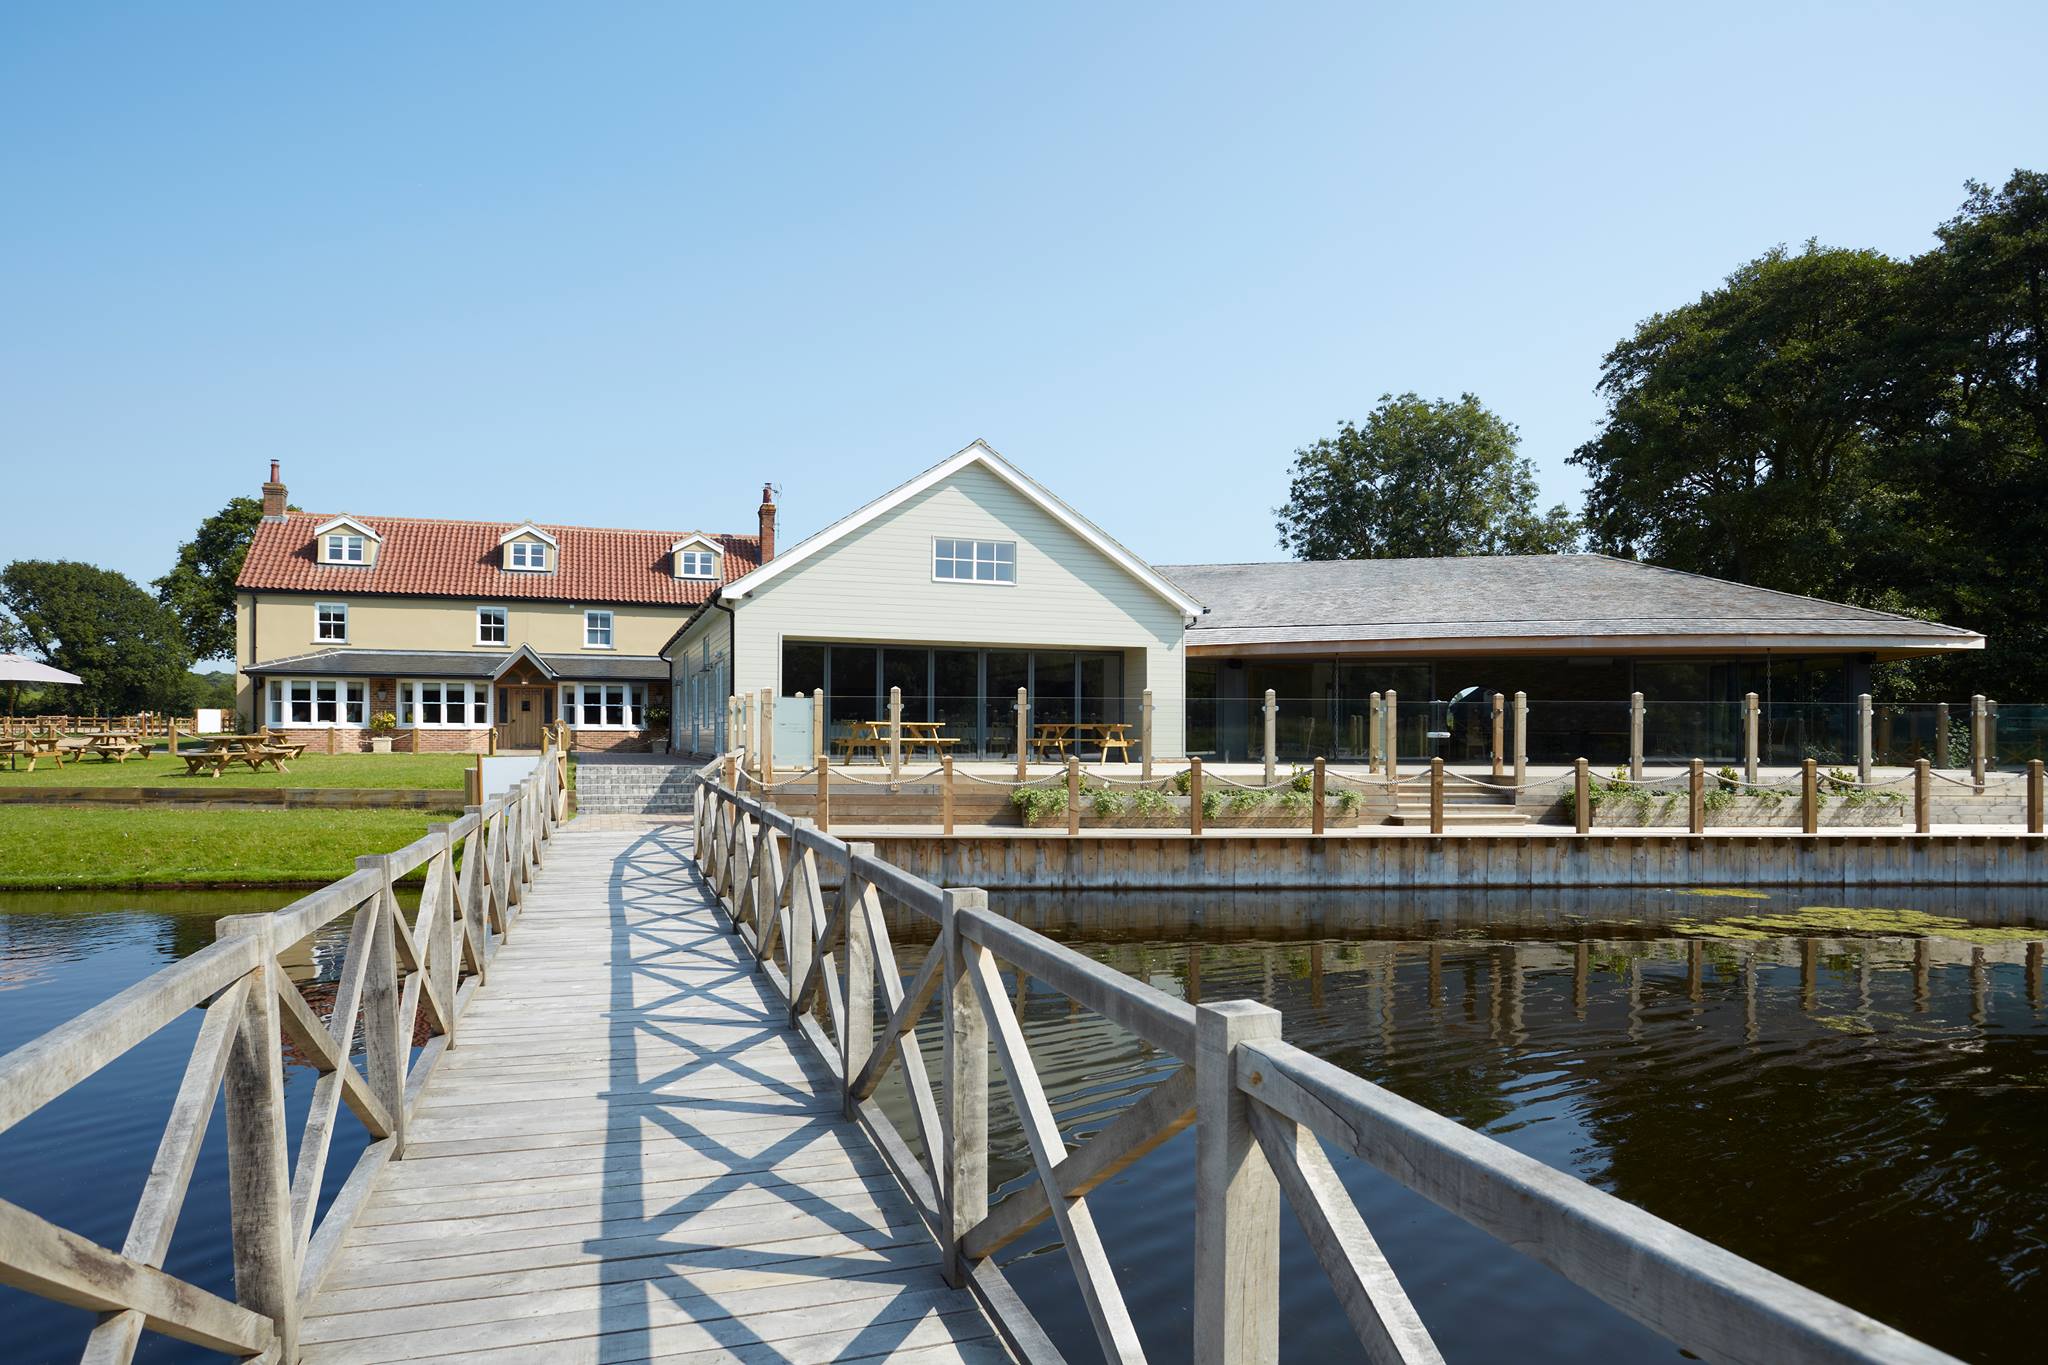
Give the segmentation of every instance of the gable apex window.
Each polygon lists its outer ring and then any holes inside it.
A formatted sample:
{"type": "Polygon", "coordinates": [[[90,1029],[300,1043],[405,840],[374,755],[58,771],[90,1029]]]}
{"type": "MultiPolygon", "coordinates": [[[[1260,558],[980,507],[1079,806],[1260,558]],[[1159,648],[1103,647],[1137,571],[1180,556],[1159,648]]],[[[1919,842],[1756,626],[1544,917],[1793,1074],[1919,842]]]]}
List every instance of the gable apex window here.
{"type": "Polygon", "coordinates": [[[935,538],[933,542],[933,579],[940,581],[1016,584],[1016,545],[1014,541],[935,538]]]}
{"type": "Polygon", "coordinates": [[[316,642],[329,643],[346,643],[348,639],[348,608],[346,603],[317,603],[316,608],[316,642]]]}
{"type": "Polygon", "coordinates": [[[479,606],[476,610],[477,622],[476,641],[477,645],[505,645],[508,641],[508,610],[502,606],[479,606]]]}
{"type": "Polygon", "coordinates": [[[613,612],[606,610],[591,610],[584,613],[585,627],[585,644],[586,648],[613,649],[613,612]]]}

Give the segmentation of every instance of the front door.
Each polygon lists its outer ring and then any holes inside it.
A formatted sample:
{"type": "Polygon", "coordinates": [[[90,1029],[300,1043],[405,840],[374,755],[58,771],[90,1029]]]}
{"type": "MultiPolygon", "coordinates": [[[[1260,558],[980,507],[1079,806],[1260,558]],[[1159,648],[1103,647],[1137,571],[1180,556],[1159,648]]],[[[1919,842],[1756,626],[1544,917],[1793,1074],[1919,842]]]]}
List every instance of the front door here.
{"type": "Polygon", "coordinates": [[[532,749],[540,747],[542,739],[544,689],[533,687],[512,687],[507,690],[508,714],[503,718],[506,747],[516,749],[532,749]]]}

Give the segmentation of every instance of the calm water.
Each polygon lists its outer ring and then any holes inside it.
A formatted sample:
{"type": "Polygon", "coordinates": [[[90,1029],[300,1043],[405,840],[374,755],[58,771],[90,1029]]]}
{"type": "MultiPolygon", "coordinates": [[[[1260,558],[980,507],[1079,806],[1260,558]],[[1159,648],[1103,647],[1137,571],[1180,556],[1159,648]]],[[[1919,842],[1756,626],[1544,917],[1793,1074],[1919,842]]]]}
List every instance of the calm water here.
{"type": "MultiPolygon", "coordinates": [[[[2048,1023],[2039,963],[2021,942],[1826,935],[1699,939],[1677,923],[1799,909],[1795,896],[1759,902],[1632,892],[1608,896],[1076,897],[997,897],[997,908],[1166,991],[1198,999],[1257,998],[1283,1010],[1289,1040],[1971,1360],[2037,1358],[2032,1324],[2048,1306],[2048,1156],[2048,1023]]],[[[1347,1159],[1338,1168],[1450,1360],[1678,1360],[1680,1353],[1552,1275],[1347,1159]]],[[[0,895],[0,1052],[13,1047],[212,939],[214,917],[272,908],[290,893],[98,893],[87,896],[0,895]]],[[[107,1244],[119,1245],[199,1020],[196,1013],[0,1139],[0,1194],[107,1244]]],[[[1186,1356],[1193,1134],[1180,1136],[1090,1197],[1125,1293],[1156,1358],[1186,1356]]],[[[1034,1056],[1070,1137],[1094,1131],[1172,1067],[1167,1059],[1031,981],[1021,995],[1034,1056]]],[[[1295,1361],[1356,1358],[1356,1349],[1316,1264],[1289,1220],[1283,1235],[1283,1354],[1295,1361]]],[[[217,1111],[167,1268],[230,1294],[221,1117],[217,1111]]],[[[1014,1281],[1074,1359],[1095,1355],[1063,1251],[1042,1237],[1004,1253],[1014,1281]]],[[[91,1316],[0,1289],[0,1361],[72,1360],[91,1316]]],[[[1963,916],[1975,925],[2048,925],[2044,905],[1987,893],[1966,902],[1887,895],[1872,903],[1963,916]]],[[[1024,1183],[1030,1161],[994,1065],[992,1129],[999,1194],[1024,1183]]],[[[308,980],[330,975],[334,937],[309,947],[293,970],[308,980]]],[[[344,1128],[329,1165],[330,1194],[351,1165],[361,1134],[344,1128]]],[[[313,1078],[299,1070],[287,1087],[296,1141],[313,1078]]],[[[916,925],[896,927],[906,971],[922,957],[916,925]]],[[[189,1349],[150,1338],[146,1359],[192,1359],[189,1349]]]]}

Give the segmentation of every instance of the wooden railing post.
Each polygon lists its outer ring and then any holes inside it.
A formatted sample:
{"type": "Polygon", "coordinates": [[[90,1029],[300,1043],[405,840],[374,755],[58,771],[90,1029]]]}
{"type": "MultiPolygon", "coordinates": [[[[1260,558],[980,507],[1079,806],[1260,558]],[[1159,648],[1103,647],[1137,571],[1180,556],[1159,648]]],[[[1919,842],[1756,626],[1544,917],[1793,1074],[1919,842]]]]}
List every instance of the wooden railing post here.
{"type": "Polygon", "coordinates": [[[1067,833],[1071,836],[1078,835],[1080,828],[1080,762],[1078,757],[1070,755],[1067,761],[1067,833]]]}
{"type": "Polygon", "coordinates": [[[1640,782],[1643,776],[1645,736],[1644,695],[1639,691],[1633,691],[1630,700],[1629,747],[1629,771],[1631,780],[1640,782]]]}
{"type": "Polygon", "coordinates": [[[2043,760],[2033,759],[2028,762],[2026,773],[2026,809],[2027,831],[2032,834],[2044,833],[2043,784],[2043,760]]]}
{"type": "Polygon", "coordinates": [[[1264,783],[1269,788],[1274,783],[1277,758],[1277,703],[1275,689],[1266,689],[1264,696],[1264,729],[1263,733],[1264,783]]]}
{"type": "Polygon", "coordinates": [[[1744,699],[1744,743],[1745,781],[1753,787],[1759,783],[1760,737],[1760,711],[1758,693],[1747,692],[1744,699]]]}
{"type": "Polygon", "coordinates": [[[1574,771],[1574,808],[1576,832],[1582,834],[1589,832],[1593,815],[1590,778],[1588,761],[1582,757],[1575,760],[1574,771]]]}
{"type": "Polygon", "coordinates": [[[1972,784],[1976,795],[1982,795],[1985,790],[1985,773],[1987,762],[1988,743],[1986,719],[1986,699],[1981,693],[1972,696],[1970,728],[1972,784]]]}
{"type": "Polygon", "coordinates": [[[1914,806],[1916,832],[1924,834],[1931,832],[1931,774],[1928,760],[1922,758],[1915,761],[1914,806]]]}
{"type": "Polygon", "coordinates": [[[1864,783],[1871,782],[1874,760],[1872,695],[1864,692],[1857,697],[1857,753],[1858,781],[1864,783]]]}
{"type": "Polygon", "coordinates": [[[1689,829],[1692,834],[1703,834],[1705,827],[1705,778],[1703,760],[1696,757],[1689,762],[1689,829]]]}
{"type": "MultiPolygon", "coordinates": [[[[874,1045],[874,992],[876,984],[875,950],[869,918],[861,901],[877,894],[871,884],[856,882],[850,859],[846,870],[845,911],[841,951],[845,974],[842,998],[846,1015],[839,1023],[843,1118],[857,1119],[859,1104],[851,1085],[865,1067],[874,1045]]],[[[871,843],[849,843],[849,858],[874,858],[875,846],[871,843]]],[[[764,829],[764,837],[773,837],[772,831],[764,829]]],[[[889,963],[886,970],[895,971],[895,963],[889,963]]]]}
{"type": "Polygon", "coordinates": [[[1154,702],[1152,689],[1146,687],[1141,693],[1141,745],[1142,779],[1149,783],[1154,777],[1154,702]]]}
{"type": "Polygon", "coordinates": [[[765,802],[771,795],[768,789],[774,783],[774,708],[775,696],[772,688],[764,687],[759,691],[759,734],[761,753],[758,769],[763,785],[762,796],[765,802]]]}
{"type": "Polygon", "coordinates": [[[1019,782],[1026,781],[1030,733],[1028,724],[1029,716],[1027,689],[1019,686],[1016,693],[1015,712],[1016,750],[1016,777],[1019,782]]]}
{"type": "Polygon", "coordinates": [[[262,941],[262,961],[254,972],[237,1021],[223,1077],[228,1152],[231,1237],[236,1302],[274,1322],[279,1335],[279,1360],[296,1361],[299,1317],[297,1249],[293,1226],[280,1022],[273,980],[275,946],[271,941],[271,918],[268,914],[225,917],[215,927],[219,937],[256,937],[262,941]]]}
{"type": "Polygon", "coordinates": [[[1807,758],[1802,762],[1801,810],[1803,831],[1808,834],[1817,833],[1819,821],[1819,797],[1817,779],[1817,765],[1815,759],[1807,758]]]}
{"type": "Polygon", "coordinates": [[[941,939],[943,954],[943,1063],[945,1074],[941,1161],[942,1273],[948,1284],[961,1288],[971,1271],[960,1252],[961,1239],[988,1214],[987,1126],[988,1120],[988,1031],[969,977],[968,944],[957,918],[962,911],[986,909],[986,893],[977,889],[952,889],[942,892],[941,939]]]}
{"type": "Polygon", "coordinates": [[[1384,695],[1384,737],[1382,752],[1385,779],[1390,782],[1397,780],[1399,763],[1398,754],[1398,695],[1396,690],[1389,688],[1384,695]]]}
{"type": "Polygon", "coordinates": [[[1506,735],[1505,716],[1505,695],[1495,691],[1491,696],[1491,774],[1496,780],[1504,776],[1506,735]]]}
{"type": "Polygon", "coordinates": [[[1193,1358],[1197,1365],[1239,1365],[1276,1361],[1278,1350],[1280,1203],[1278,1182],[1253,1133],[1249,1111],[1254,1101],[1236,1085],[1237,1044],[1280,1039],[1281,1014],[1256,1002],[1239,1000],[1197,1006],[1195,1072],[1197,1126],[1193,1358]]]}
{"type": "MultiPolygon", "coordinates": [[[[395,1158],[404,1155],[406,1128],[404,1087],[405,1061],[411,1042],[410,1036],[401,1037],[399,1014],[400,991],[394,926],[391,921],[396,912],[388,855],[369,855],[356,859],[356,867],[381,873],[381,889],[355,913],[376,917],[367,944],[369,956],[363,987],[363,1025],[366,1078],[371,1089],[392,1119],[395,1158]]],[[[493,841],[494,853],[506,833],[502,825],[493,841]]]]}
{"type": "Polygon", "coordinates": [[[1942,701],[1935,706],[1935,725],[1933,741],[1934,765],[1941,768],[1949,767],[1949,746],[1950,709],[1948,703],[1942,701]]]}
{"type": "Polygon", "coordinates": [[[1368,771],[1378,771],[1381,763],[1380,755],[1382,740],[1382,694],[1376,690],[1370,693],[1368,709],[1368,731],[1366,739],[1366,760],[1368,771]]]}
{"type": "Polygon", "coordinates": [[[829,831],[830,776],[826,753],[821,750],[815,755],[816,779],[816,789],[814,817],[818,828],[821,832],[829,831]]]}
{"type": "Polygon", "coordinates": [[[1512,712],[1512,759],[1513,781],[1516,788],[1515,802],[1520,802],[1520,790],[1526,783],[1527,749],[1527,720],[1528,710],[1526,692],[1518,691],[1513,695],[1512,712]]]}
{"type": "Polygon", "coordinates": [[[814,690],[811,696],[811,714],[812,750],[818,757],[818,765],[822,769],[825,761],[824,756],[829,753],[831,747],[828,741],[824,690],[820,688],[814,690]]]}
{"type": "Polygon", "coordinates": [[[954,832],[955,810],[955,795],[953,757],[949,752],[942,756],[942,787],[941,791],[942,813],[942,832],[950,837],[954,832]]]}
{"type": "Polygon", "coordinates": [[[1203,832],[1203,765],[1200,757],[1189,757],[1189,826],[1191,834],[1200,836],[1203,832]]]}
{"type": "Polygon", "coordinates": [[[900,778],[901,772],[902,737],[902,702],[900,686],[891,686],[889,693],[888,712],[890,767],[891,780],[900,778]]]}
{"type": "Polygon", "coordinates": [[[1311,797],[1311,832],[1318,835],[1325,833],[1326,760],[1319,756],[1313,762],[1311,797]]]}
{"type": "Polygon", "coordinates": [[[1442,834],[1444,830],[1444,784],[1443,761],[1441,756],[1432,756],[1430,763],[1428,798],[1430,830],[1431,834],[1442,834]]]}

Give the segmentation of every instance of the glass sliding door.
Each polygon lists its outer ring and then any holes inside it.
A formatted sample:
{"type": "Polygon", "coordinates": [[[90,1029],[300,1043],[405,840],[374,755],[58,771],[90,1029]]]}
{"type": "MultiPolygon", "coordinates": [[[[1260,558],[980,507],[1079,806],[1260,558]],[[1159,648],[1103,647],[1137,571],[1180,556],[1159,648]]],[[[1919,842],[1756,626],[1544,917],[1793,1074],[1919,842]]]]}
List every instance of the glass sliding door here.
{"type": "Polygon", "coordinates": [[[1024,651],[991,650],[986,653],[986,669],[983,716],[984,751],[990,757],[1014,757],[1018,751],[1015,705],[1017,690],[1029,688],[1030,655],[1024,651]]]}
{"type": "Polygon", "coordinates": [[[981,653],[973,650],[935,650],[932,656],[932,719],[944,726],[943,736],[960,741],[950,749],[956,758],[978,757],[983,753],[981,729],[981,653]]]}
{"type": "Polygon", "coordinates": [[[1035,652],[1032,656],[1031,719],[1033,724],[1073,724],[1076,720],[1076,658],[1071,652],[1035,652]]]}
{"type": "Polygon", "coordinates": [[[902,718],[911,721],[929,720],[931,650],[921,648],[887,648],[882,651],[881,708],[876,714],[876,719],[888,718],[888,702],[892,688],[901,688],[902,718]]]}

